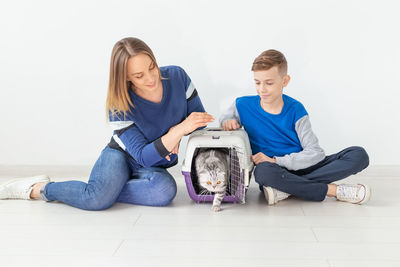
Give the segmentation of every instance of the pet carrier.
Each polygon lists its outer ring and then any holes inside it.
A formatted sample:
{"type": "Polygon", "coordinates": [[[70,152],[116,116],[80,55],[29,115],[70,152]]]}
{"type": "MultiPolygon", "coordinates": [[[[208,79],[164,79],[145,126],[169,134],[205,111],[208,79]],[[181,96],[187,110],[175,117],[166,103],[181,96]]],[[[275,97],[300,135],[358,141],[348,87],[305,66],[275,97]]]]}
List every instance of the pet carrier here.
{"type": "Polygon", "coordinates": [[[198,203],[203,202],[212,202],[214,198],[213,193],[205,194],[200,194],[195,167],[195,160],[200,148],[213,148],[222,149],[229,152],[229,162],[230,176],[228,180],[227,192],[223,200],[224,202],[245,203],[245,194],[249,184],[253,168],[253,164],[251,160],[251,150],[247,134],[242,128],[235,131],[224,131],[219,128],[207,128],[205,129],[196,131],[190,135],[187,145],[185,158],[183,162],[182,170],[189,195],[192,199],[198,203]]]}

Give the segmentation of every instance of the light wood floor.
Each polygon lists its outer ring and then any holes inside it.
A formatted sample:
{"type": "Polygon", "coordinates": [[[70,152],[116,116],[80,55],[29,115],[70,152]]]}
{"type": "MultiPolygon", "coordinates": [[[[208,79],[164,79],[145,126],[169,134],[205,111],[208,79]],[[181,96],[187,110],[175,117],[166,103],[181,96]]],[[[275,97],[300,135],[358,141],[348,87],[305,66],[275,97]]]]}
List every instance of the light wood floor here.
{"type": "MultiPolygon", "coordinates": [[[[342,267],[349,266],[400,266],[400,166],[371,166],[364,172],[342,181],[351,183],[364,182],[372,186],[372,199],[365,205],[354,205],[327,199],[320,204],[296,199],[285,200],[274,206],[267,206],[263,196],[253,180],[244,205],[225,204],[221,213],[210,212],[210,204],[196,204],[188,196],[179,166],[170,169],[178,184],[178,193],[171,206],[161,208],[116,204],[108,210],[92,212],[76,209],[61,203],[46,203],[42,201],[0,200],[0,267],[27,266],[180,266],[306,266],[342,267]]],[[[48,172],[56,182],[69,179],[86,180],[91,168],[83,166],[0,166],[0,182],[16,177],[48,172]]]]}

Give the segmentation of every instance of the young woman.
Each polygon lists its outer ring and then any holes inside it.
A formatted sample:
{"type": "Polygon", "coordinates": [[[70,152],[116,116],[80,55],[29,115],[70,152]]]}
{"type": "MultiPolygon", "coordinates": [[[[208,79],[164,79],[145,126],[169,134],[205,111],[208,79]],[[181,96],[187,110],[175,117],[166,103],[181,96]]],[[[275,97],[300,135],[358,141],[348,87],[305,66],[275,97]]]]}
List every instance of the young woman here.
{"type": "Polygon", "coordinates": [[[212,116],[206,113],[195,88],[189,77],[182,68],[175,66],[158,67],[156,60],[150,48],[142,40],[135,38],[124,38],[116,43],[112,52],[110,68],[110,75],[106,108],[110,123],[114,130],[114,134],[92,169],[88,183],[79,181],[51,182],[47,176],[38,176],[13,180],[0,185],[0,199],[41,199],[47,201],[60,201],[72,206],[87,210],[101,210],[109,208],[113,203],[118,202],[154,206],[163,206],[169,204],[176,195],[176,184],[173,177],[165,169],[176,164],[179,144],[182,137],[214,120],[212,116]]]}

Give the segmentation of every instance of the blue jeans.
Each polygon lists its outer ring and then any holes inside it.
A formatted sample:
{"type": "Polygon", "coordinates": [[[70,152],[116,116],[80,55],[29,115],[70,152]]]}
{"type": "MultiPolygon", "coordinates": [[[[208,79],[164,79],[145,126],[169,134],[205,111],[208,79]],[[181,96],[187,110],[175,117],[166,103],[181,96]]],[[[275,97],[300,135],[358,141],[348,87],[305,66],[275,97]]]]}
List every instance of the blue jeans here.
{"type": "Polygon", "coordinates": [[[305,169],[294,171],[289,170],[274,163],[266,162],[259,163],[256,167],[254,174],[256,182],[260,185],[261,191],[263,186],[269,186],[297,197],[313,201],[321,201],[325,199],[328,188],[327,184],[340,180],[357,173],[366,168],[369,164],[369,158],[367,152],[361,147],[354,146],[345,149],[336,154],[328,156],[317,164],[305,169]]]}
{"type": "Polygon", "coordinates": [[[41,198],[47,201],[53,201],[57,200],[74,207],[87,210],[103,210],[109,208],[116,202],[120,202],[140,205],[155,206],[163,206],[167,205],[174,199],[177,189],[176,183],[173,177],[163,168],[152,167],[146,168],[139,167],[135,161],[124,153],[120,151],[107,146],[102,152],[95,164],[90,175],[88,183],[77,181],[55,182],[48,183],[42,190],[41,194],[41,198]]]}

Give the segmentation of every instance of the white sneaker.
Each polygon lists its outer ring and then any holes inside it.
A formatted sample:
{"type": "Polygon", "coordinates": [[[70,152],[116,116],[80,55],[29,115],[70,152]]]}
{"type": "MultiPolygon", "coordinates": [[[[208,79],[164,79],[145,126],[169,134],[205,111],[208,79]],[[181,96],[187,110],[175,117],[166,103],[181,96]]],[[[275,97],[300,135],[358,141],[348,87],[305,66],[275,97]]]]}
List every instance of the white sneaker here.
{"type": "Polygon", "coordinates": [[[32,186],[37,183],[42,182],[49,182],[50,180],[48,176],[42,175],[40,176],[34,176],[34,177],[14,179],[4,183],[0,185],[0,199],[30,199],[30,195],[32,190],[32,186]]]}
{"type": "Polygon", "coordinates": [[[282,200],[287,199],[290,195],[290,194],[280,191],[271,187],[267,187],[263,186],[264,195],[266,199],[268,205],[273,205],[282,200]]]}
{"type": "Polygon", "coordinates": [[[370,187],[368,185],[360,184],[341,184],[337,186],[336,195],[337,193],[337,200],[338,200],[355,204],[361,204],[365,203],[370,199],[371,191],[370,187]]]}

